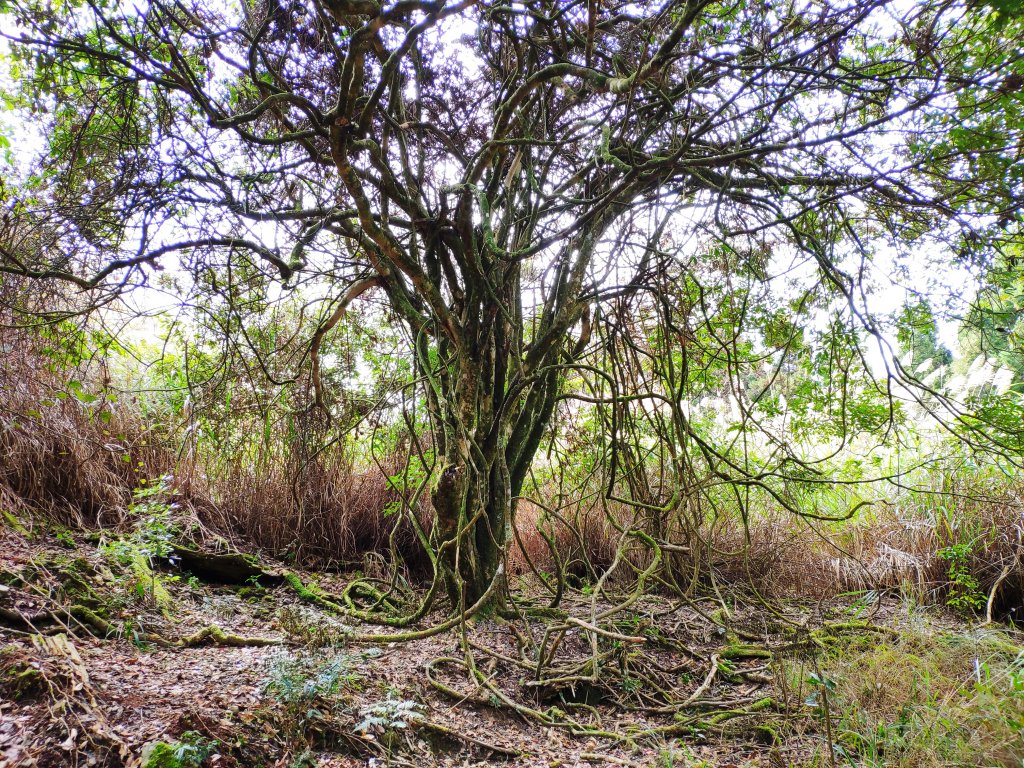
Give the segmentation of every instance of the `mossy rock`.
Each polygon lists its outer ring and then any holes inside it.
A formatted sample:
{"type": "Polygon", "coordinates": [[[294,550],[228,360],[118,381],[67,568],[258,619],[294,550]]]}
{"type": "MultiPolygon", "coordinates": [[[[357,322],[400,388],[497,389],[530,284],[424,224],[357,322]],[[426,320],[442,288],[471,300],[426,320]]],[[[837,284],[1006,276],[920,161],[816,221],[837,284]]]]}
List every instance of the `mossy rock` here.
{"type": "Polygon", "coordinates": [[[267,595],[267,591],[264,587],[256,585],[258,586],[248,586],[242,587],[237,590],[238,597],[248,602],[259,602],[267,595]]]}
{"type": "Polygon", "coordinates": [[[16,701],[29,698],[44,691],[46,686],[46,681],[41,671],[32,665],[32,659],[26,651],[17,645],[10,644],[0,647],[0,693],[6,698],[16,701]]]}

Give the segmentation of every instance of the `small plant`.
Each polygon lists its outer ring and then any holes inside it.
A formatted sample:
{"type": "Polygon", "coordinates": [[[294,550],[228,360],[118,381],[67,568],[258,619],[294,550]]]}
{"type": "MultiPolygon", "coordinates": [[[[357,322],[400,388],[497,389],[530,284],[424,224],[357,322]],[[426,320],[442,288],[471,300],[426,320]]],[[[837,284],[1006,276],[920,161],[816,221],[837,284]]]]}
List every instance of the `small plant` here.
{"type": "Polygon", "coordinates": [[[60,529],[55,534],[56,541],[62,546],[69,549],[75,548],[76,544],[71,532],[66,529],[60,529]]]}
{"type": "Polygon", "coordinates": [[[193,731],[187,731],[181,735],[180,741],[171,743],[161,742],[156,742],[149,744],[143,752],[142,761],[142,768],[200,768],[204,761],[215,753],[219,745],[217,741],[208,739],[193,731]]]}
{"type": "Polygon", "coordinates": [[[137,488],[133,495],[135,500],[129,508],[131,514],[136,520],[133,538],[139,550],[152,564],[153,560],[171,557],[173,552],[173,541],[179,532],[178,526],[172,517],[178,508],[176,503],[168,503],[165,499],[172,491],[170,476],[164,475],[148,486],[137,488]]]}
{"type": "Polygon", "coordinates": [[[128,536],[111,542],[104,547],[106,554],[120,564],[130,569],[127,585],[129,590],[141,598],[149,598],[166,613],[171,603],[171,598],[165,584],[178,577],[160,577],[153,571],[156,560],[166,559],[173,560],[173,541],[179,532],[174,516],[178,506],[165,500],[171,491],[171,477],[162,475],[156,482],[136,490],[133,495],[135,500],[129,509],[135,521],[132,533],[128,536]]]}
{"type": "Polygon", "coordinates": [[[977,578],[971,573],[969,565],[974,543],[970,542],[963,542],[940,549],[937,553],[938,557],[949,563],[948,577],[949,581],[949,592],[946,601],[949,606],[957,610],[965,612],[971,612],[982,609],[986,603],[986,597],[977,578]]]}
{"type": "Polygon", "coordinates": [[[393,693],[389,692],[388,697],[384,700],[362,708],[360,712],[361,721],[354,728],[355,732],[362,735],[379,734],[390,731],[406,729],[424,719],[423,707],[419,703],[409,700],[395,698],[393,693]]]}
{"type": "Polygon", "coordinates": [[[272,660],[269,677],[263,688],[264,694],[276,701],[275,717],[284,731],[297,740],[309,743],[308,732],[316,729],[316,724],[331,718],[345,706],[344,690],[358,685],[359,676],[351,670],[352,658],[346,655],[339,655],[325,662],[286,655],[272,660]]]}

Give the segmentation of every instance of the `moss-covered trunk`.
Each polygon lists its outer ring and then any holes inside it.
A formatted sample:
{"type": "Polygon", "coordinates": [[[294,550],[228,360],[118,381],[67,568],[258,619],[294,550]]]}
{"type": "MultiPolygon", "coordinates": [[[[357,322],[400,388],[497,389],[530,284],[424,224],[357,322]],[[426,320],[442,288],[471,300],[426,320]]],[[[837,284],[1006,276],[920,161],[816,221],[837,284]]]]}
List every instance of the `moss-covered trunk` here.
{"type": "MultiPolygon", "coordinates": [[[[437,540],[448,593],[455,606],[469,608],[489,591],[493,602],[501,602],[503,565],[513,534],[515,503],[553,409],[558,381],[557,370],[553,368],[538,376],[523,376],[514,363],[519,343],[512,343],[509,324],[498,318],[484,316],[473,345],[450,355],[454,362],[433,379],[430,400],[436,425],[433,442],[442,466],[431,497],[437,520],[437,540]]],[[[440,344],[441,357],[453,351],[440,344]]]]}

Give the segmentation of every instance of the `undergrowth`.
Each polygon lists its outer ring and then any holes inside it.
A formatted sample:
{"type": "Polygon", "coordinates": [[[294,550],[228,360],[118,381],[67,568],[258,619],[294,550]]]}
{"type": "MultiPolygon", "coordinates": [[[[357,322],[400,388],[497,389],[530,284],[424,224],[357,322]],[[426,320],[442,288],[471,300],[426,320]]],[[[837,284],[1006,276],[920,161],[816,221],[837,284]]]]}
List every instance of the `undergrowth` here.
{"type": "MultiPolygon", "coordinates": [[[[208,433],[215,425],[238,450],[225,456],[195,443],[199,421],[181,435],[157,419],[175,415],[153,407],[153,395],[133,401],[118,395],[106,366],[83,355],[49,354],[57,341],[26,332],[14,334],[0,372],[0,510],[4,526],[28,536],[42,518],[52,524],[58,539],[84,527],[107,530],[107,554],[128,572],[126,591],[169,610],[168,578],[153,568],[179,536],[238,543],[306,566],[356,566],[380,583],[425,581],[433,571],[420,536],[429,537],[433,518],[428,496],[434,478],[410,446],[410,436],[393,425],[361,447],[346,439],[322,445],[322,427],[308,414],[256,423],[238,406],[202,428],[208,433]]],[[[1024,599],[1024,517],[1019,482],[994,466],[982,466],[965,456],[931,464],[892,488],[874,488],[875,502],[844,523],[815,523],[794,516],[763,497],[753,515],[728,505],[695,514],[684,499],[675,512],[656,522],[648,510],[606,498],[605,478],[597,470],[576,479],[577,466],[594,465],[584,445],[566,467],[546,467],[523,488],[506,565],[509,575],[532,575],[557,603],[569,591],[585,593],[619,560],[614,579],[633,579],[652,563],[653,551],[622,531],[660,528],[666,545],[656,581],[661,587],[691,595],[738,589],[761,596],[832,596],[853,590],[892,590],[912,594],[919,600],[947,605],[967,618],[1015,619],[1024,599]]],[[[830,515],[842,511],[833,493],[824,490],[806,502],[810,511],[830,515]]]]}
{"type": "MultiPolygon", "coordinates": [[[[905,768],[938,768],[951,765],[1019,767],[1024,759],[1024,647],[1013,643],[1002,632],[981,629],[952,631],[921,616],[912,614],[899,624],[905,628],[891,634],[848,635],[830,647],[820,660],[819,683],[827,684],[835,765],[905,768]]],[[[804,684],[816,707],[821,705],[819,687],[804,684]]],[[[819,753],[819,765],[829,765],[827,745],[819,753]]]]}

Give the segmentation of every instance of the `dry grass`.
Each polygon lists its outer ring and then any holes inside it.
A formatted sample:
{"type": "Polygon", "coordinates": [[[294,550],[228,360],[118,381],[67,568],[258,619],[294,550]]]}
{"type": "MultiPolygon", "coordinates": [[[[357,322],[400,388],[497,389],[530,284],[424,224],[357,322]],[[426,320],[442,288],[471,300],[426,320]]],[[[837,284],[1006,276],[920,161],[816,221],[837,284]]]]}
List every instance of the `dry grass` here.
{"type": "MultiPolygon", "coordinates": [[[[320,457],[314,464],[296,468],[286,461],[258,472],[243,466],[236,466],[212,483],[212,495],[217,503],[203,520],[227,535],[239,536],[279,556],[285,556],[305,564],[336,567],[340,565],[361,566],[366,555],[382,555],[391,560],[391,547],[404,565],[415,571],[429,567],[429,561],[402,506],[400,494],[388,485],[388,473],[397,474],[399,465],[392,458],[390,468],[356,469],[341,450],[320,457]]],[[[417,518],[428,532],[430,527],[430,512],[420,503],[417,518]]]]}
{"type": "Polygon", "coordinates": [[[764,512],[745,529],[736,519],[722,519],[703,529],[695,547],[705,555],[696,570],[731,585],[748,585],[767,595],[822,597],[868,590],[896,590],[926,602],[942,602],[970,587],[979,612],[984,614],[988,598],[994,593],[992,616],[1000,617],[1024,603],[1024,511],[1018,486],[1009,483],[983,497],[949,497],[941,514],[915,503],[888,504],[846,523],[827,526],[798,519],[784,512],[764,512]],[[962,572],[960,585],[952,573],[953,558],[961,557],[962,572]]]}
{"type": "MultiPolygon", "coordinates": [[[[556,494],[547,494],[541,503],[524,499],[519,502],[516,517],[516,537],[510,549],[508,571],[514,575],[530,571],[530,563],[540,572],[555,573],[560,566],[563,573],[577,580],[584,580],[602,573],[613,565],[622,537],[622,531],[634,524],[634,510],[612,503],[604,503],[598,494],[588,494],[559,505],[556,494]]],[[[650,553],[633,550],[624,560],[627,566],[622,573],[644,568],[650,559],[650,553]]]]}
{"type": "Polygon", "coordinates": [[[148,480],[173,470],[173,457],[154,440],[132,410],[95,393],[103,389],[99,371],[86,368],[73,372],[47,368],[47,358],[39,353],[38,343],[9,330],[4,338],[8,351],[0,363],[0,503],[6,510],[17,513],[33,508],[60,522],[71,525],[114,525],[122,523],[133,491],[148,480]],[[70,388],[68,382],[77,378],[84,382],[84,388],[70,388]]]}
{"type": "MultiPolygon", "coordinates": [[[[982,616],[994,589],[992,615],[998,619],[1024,603],[1024,507],[1019,486],[1003,477],[982,487],[976,477],[974,493],[908,494],[870,509],[849,522],[829,524],[796,518],[785,510],[764,506],[745,526],[738,516],[724,513],[691,529],[680,520],[669,521],[667,539],[685,551],[664,552],[674,583],[684,589],[704,589],[713,585],[752,589],[766,596],[832,597],[843,593],[873,590],[902,592],[924,602],[945,602],[968,587],[951,576],[950,551],[962,551],[963,575],[974,579],[972,600],[982,616]]],[[[527,558],[541,571],[554,572],[557,562],[538,525],[555,544],[565,572],[582,577],[591,572],[601,573],[613,561],[621,529],[631,524],[651,527],[640,512],[619,504],[602,503],[598,493],[557,506],[556,492],[538,493],[543,505],[522,501],[517,520],[518,540],[511,554],[512,572],[525,571],[527,558]]],[[[627,559],[637,570],[649,563],[649,553],[633,552],[627,559]]]]}

